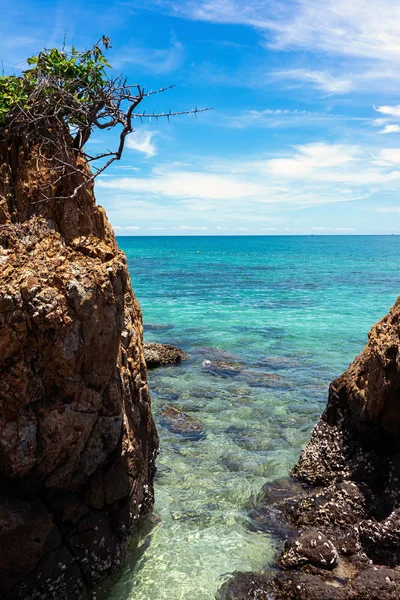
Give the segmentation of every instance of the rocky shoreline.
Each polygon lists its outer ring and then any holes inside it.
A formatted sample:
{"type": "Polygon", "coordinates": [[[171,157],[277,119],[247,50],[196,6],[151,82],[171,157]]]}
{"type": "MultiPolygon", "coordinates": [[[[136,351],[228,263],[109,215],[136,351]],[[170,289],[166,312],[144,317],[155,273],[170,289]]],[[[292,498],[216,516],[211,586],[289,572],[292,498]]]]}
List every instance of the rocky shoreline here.
{"type": "Polygon", "coordinates": [[[281,550],[271,568],[265,573],[236,573],[220,591],[219,600],[394,600],[400,598],[400,391],[400,299],[388,315],[372,328],[367,346],[343,375],[331,384],[327,406],[292,472],[292,477],[267,484],[249,513],[251,526],[280,540],[281,550]]]}
{"type": "MultiPolygon", "coordinates": [[[[127,545],[141,517],[152,510],[154,472],[158,441],[151,413],[146,368],[177,364],[187,359],[186,353],[168,344],[144,343],[141,311],[130,285],[125,256],[119,251],[103,210],[94,203],[93,190],[85,188],[72,201],[67,190],[54,188],[54,198],[39,203],[38,189],[42,183],[30,147],[18,139],[12,145],[0,146],[0,440],[0,542],[5,551],[0,554],[0,593],[2,600],[46,599],[73,600],[123,563],[127,545]]],[[[400,598],[400,351],[400,301],[383,320],[372,328],[366,348],[339,379],[331,384],[327,406],[290,477],[267,484],[248,513],[250,527],[274,537],[281,551],[267,573],[237,573],[220,591],[220,600],[346,600],[392,600],[400,598]]],[[[207,433],[199,421],[169,403],[161,408],[161,423],[171,432],[192,441],[203,440],[207,433]]],[[[252,373],[240,361],[209,354],[201,367],[210,378],[239,379],[242,373],[252,373]]],[[[256,374],[262,385],[284,388],[285,382],[278,373],[256,374]]],[[[239,439],[244,434],[239,426],[231,426],[225,431],[239,439]]]]}

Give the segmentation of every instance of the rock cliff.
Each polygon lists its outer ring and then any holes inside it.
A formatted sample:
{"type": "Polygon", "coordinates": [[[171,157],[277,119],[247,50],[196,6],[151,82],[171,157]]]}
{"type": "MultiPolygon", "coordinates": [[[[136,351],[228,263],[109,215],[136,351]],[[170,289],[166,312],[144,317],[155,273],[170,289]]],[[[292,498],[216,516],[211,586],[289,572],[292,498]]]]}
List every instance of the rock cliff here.
{"type": "Polygon", "coordinates": [[[5,600],[24,599],[74,599],[123,562],[128,541],[140,518],[152,508],[154,464],[158,443],[151,412],[143,348],[141,310],[132,290],[124,254],[119,250],[103,209],[95,204],[92,186],[81,187],[76,195],[71,195],[88,172],[88,166],[78,160],[76,171],[61,179],[52,165],[70,145],[66,132],[60,141],[60,155],[55,158],[35,144],[34,137],[14,139],[0,144],[0,548],[0,597],[5,600]],[[46,185],[46,201],[40,193],[46,185]]]}
{"type": "Polygon", "coordinates": [[[344,374],[331,384],[328,404],[290,478],[267,484],[249,515],[255,528],[286,540],[272,571],[262,575],[247,573],[238,574],[220,591],[223,600],[277,600],[281,599],[304,600],[394,600],[400,597],[400,298],[388,315],[372,328],[367,345],[344,374]]]}

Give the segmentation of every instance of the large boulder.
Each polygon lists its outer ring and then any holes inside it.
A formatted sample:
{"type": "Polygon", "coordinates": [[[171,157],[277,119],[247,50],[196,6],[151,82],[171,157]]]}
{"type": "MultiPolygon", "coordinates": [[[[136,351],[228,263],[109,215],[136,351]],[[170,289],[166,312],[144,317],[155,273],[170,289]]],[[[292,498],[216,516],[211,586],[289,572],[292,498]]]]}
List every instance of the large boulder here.
{"type": "MultiPolygon", "coordinates": [[[[62,180],[49,167],[54,159],[25,138],[0,145],[0,547],[0,597],[8,600],[35,598],[76,598],[105,575],[123,563],[128,542],[141,517],[152,509],[153,501],[153,480],[158,442],[152,416],[146,377],[141,310],[131,288],[125,255],[119,250],[103,209],[95,204],[92,186],[81,186],[74,197],[73,192],[89,173],[87,165],[77,161],[77,171],[62,180]]],[[[59,148],[70,147],[67,133],[59,148]]]]}

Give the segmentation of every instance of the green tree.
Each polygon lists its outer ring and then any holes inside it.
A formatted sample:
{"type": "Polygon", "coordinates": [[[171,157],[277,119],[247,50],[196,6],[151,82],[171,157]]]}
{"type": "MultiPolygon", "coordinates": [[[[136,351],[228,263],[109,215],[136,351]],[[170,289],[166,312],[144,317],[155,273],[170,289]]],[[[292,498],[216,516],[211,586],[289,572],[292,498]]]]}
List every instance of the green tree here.
{"type": "MultiPolygon", "coordinates": [[[[120,159],[124,148],[126,136],[132,132],[134,119],[169,118],[181,114],[195,114],[209,109],[194,109],[186,111],[162,113],[149,113],[137,110],[142,101],[152,95],[161,93],[174,86],[170,86],[154,91],[147,92],[139,85],[129,85],[124,75],[114,76],[110,65],[103,52],[110,47],[110,39],[104,36],[91,49],[83,52],[72,47],[71,51],[54,49],[45,50],[27,60],[28,68],[19,75],[4,75],[0,77],[0,141],[11,141],[17,137],[31,135],[43,145],[53,145],[55,150],[61,136],[68,128],[71,153],[65,153],[61,159],[55,152],[53,161],[59,161],[60,177],[67,176],[76,165],[77,156],[82,156],[92,167],[92,173],[85,175],[87,182],[91,181],[106,169],[113,162],[120,159]],[[119,137],[117,147],[91,156],[85,149],[91,135],[96,129],[109,130],[118,127],[119,137]]],[[[78,192],[81,183],[73,192],[78,192]]]]}

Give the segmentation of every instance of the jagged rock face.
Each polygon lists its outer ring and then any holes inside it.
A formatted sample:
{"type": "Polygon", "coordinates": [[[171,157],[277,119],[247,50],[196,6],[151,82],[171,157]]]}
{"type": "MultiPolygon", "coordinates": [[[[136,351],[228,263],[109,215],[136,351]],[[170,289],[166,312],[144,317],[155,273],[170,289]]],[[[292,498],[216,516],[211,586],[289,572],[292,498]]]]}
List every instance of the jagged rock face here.
{"type": "Polygon", "coordinates": [[[342,376],[331,384],[327,406],[297,464],[291,472],[294,478],[267,484],[249,515],[256,529],[274,535],[282,540],[283,549],[275,564],[276,570],[269,575],[238,574],[221,591],[222,600],[280,599],[305,600],[317,599],[386,600],[400,598],[400,318],[400,298],[386,317],[372,328],[367,345],[342,376]],[[283,546],[282,532],[286,539],[283,546]]]}
{"type": "MultiPolygon", "coordinates": [[[[123,562],[128,541],[141,516],[152,508],[154,465],[158,442],[151,412],[143,348],[141,310],[131,288],[125,255],[118,250],[112,230],[101,207],[96,206],[92,188],[82,187],[74,198],[69,197],[73,189],[84,179],[78,174],[60,181],[49,171],[41,178],[41,162],[33,145],[15,139],[13,144],[0,146],[0,544],[0,597],[9,600],[19,598],[75,598],[123,562]],[[39,191],[44,177],[55,179],[47,189],[48,201],[41,201],[39,191]]],[[[80,164],[82,171],[87,173],[87,165],[80,164]]]]}

